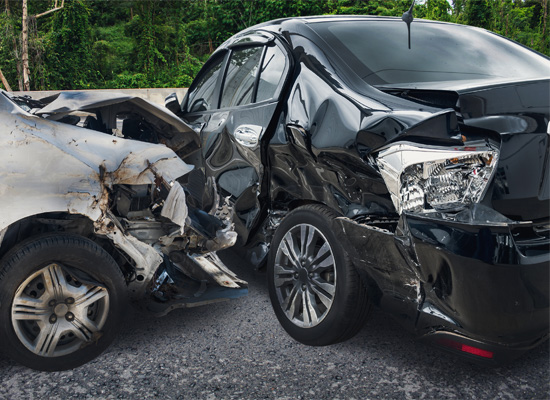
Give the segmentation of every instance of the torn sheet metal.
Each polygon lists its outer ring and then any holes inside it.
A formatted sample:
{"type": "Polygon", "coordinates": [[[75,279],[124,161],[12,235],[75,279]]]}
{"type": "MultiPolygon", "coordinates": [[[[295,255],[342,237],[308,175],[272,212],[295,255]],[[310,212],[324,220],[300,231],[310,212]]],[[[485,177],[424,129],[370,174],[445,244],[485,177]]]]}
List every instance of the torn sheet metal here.
{"type": "Polygon", "coordinates": [[[181,185],[177,182],[175,182],[172,187],[165,201],[161,214],[164,217],[168,218],[175,223],[179,225],[183,228],[185,225],[188,214],[188,211],[186,203],[186,198],[185,193],[181,185]]]}
{"type": "Polygon", "coordinates": [[[171,254],[171,258],[176,268],[188,275],[197,277],[215,283],[220,286],[230,288],[240,288],[247,284],[246,282],[238,279],[236,275],[228,269],[226,268],[224,264],[214,252],[203,255],[189,256],[181,254],[181,253],[177,255],[171,254]]]}
{"type": "Polygon", "coordinates": [[[155,272],[163,261],[162,255],[151,246],[144,243],[130,235],[126,235],[117,225],[113,219],[109,218],[104,218],[94,224],[97,233],[106,236],[113,241],[114,245],[121,249],[135,261],[136,278],[130,281],[128,287],[130,291],[130,297],[137,298],[145,294],[145,288],[152,278],[155,272]]]}
{"type": "Polygon", "coordinates": [[[10,225],[25,218],[47,213],[64,213],[81,215],[91,219],[96,234],[110,239],[114,245],[130,258],[132,273],[127,279],[131,297],[136,299],[144,295],[164,259],[163,255],[175,250],[195,250],[197,262],[217,285],[246,290],[246,283],[229,274],[217,256],[203,253],[232,246],[237,239],[232,225],[220,222],[212,237],[200,239],[184,236],[185,226],[188,222],[188,208],[184,191],[177,179],[190,172],[194,167],[187,164],[170,148],[165,145],[124,138],[53,120],[73,111],[96,111],[100,107],[105,118],[116,117],[118,112],[140,112],[140,117],[149,116],[156,128],[172,134],[187,134],[192,130],[171,113],[141,99],[102,93],[62,93],[44,107],[34,111],[35,116],[17,106],[5,92],[0,92],[0,127],[5,133],[0,139],[0,158],[5,163],[0,175],[0,206],[11,211],[0,216],[0,229],[3,233],[10,225]],[[128,208],[126,215],[116,216],[111,209],[118,211],[119,187],[135,195],[124,199],[131,208],[135,200],[140,207],[136,210],[128,208]],[[149,188],[141,198],[137,191],[149,188]],[[41,118],[35,115],[46,116],[52,120],[41,118]]]}
{"type": "Polygon", "coordinates": [[[114,184],[154,184],[154,174],[148,169],[147,162],[154,164],[158,170],[162,170],[167,180],[173,180],[189,172],[193,168],[186,164],[171,150],[164,146],[109,136],[104,134],[34,117],[16,106],[5,97],[0,95],[0,112],[8,112],[17,118],[1,118],[3,131],[8,133],[0,137],[0,156],[5,166],[0,173],[0,205],[5,209],[10,209],[10,213],[3,213],[0,217],[0,227],[5,227],[18,220],[30,215],[48,212],[66,211],[87,216],[94,221],[98,219],[102,213],[99,204],[103,194],[102,185],[110,187],[114,184]],[[100,168],[105,168],[105,176],[101,181],[100,168]]]}

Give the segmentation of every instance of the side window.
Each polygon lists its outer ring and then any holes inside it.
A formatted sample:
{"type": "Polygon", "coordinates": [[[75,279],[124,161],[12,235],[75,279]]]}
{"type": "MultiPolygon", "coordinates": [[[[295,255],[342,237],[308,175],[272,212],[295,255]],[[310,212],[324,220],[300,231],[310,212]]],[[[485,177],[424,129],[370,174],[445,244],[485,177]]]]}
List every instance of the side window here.
{"type": "Polygon", "coordinates": [[[278,46],[272,46],[267,49],[261,71],[256,98],[256,102],[259,102],[277,97],[286,64],[286,58],[285,56],[278,46]]]}
{"type": "Polygon", "coordinates": [[[254,88],[256,79],[258,73],[262,55],[263,47],[250,47],[241,49],[234,50],[231,56],[225,79],[220,108],[230,107],[248,104],[253,101],[254,88]]]}
{"type": "Polygon", "coordinates": [[[216,107],[217,99],[215,98],[216,90],[216,84],[223,64],[224,54],[220,54],[218,58],[207,72],[203,76],[189,94],[187,105],[188,112],[208,111],[216,107]]]}

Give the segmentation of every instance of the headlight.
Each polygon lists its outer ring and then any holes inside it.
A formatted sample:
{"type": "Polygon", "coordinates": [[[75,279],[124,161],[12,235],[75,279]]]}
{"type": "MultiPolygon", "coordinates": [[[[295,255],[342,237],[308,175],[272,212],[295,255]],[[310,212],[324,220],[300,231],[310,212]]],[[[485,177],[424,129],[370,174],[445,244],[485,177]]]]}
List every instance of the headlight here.
{"type": "Polygon", "coordinates": [[[498,150],[484,143],[480,146],[452,147],[421,146],[413,143],[402,143],[394,145],[383,151],[378,156],[377,163],[399,215],[404,211],[419,212],[442,211],[440,212],[458,211],[468,204],[476,203],[480,201],[494,172],[498,157],[498,150]]]}

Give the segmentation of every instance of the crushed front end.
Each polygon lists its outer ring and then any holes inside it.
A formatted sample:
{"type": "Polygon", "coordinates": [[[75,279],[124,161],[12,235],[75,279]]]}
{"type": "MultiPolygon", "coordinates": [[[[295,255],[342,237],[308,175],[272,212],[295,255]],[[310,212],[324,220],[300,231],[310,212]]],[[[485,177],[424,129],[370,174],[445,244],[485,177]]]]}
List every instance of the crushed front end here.
{"type": "Polygon", "coordinates": [[[233,246],[237,238],[232,221],[232,210],[217,193],[212,181],[202,185],[200,194],[211,199],[206,207],[195,200],[188,188],[190,175],[196,174],[194,166],[188,163],[198,148],[196,133],[170,112],[139,98],[118,94],[95,92],[66,92],[41,100],[13,96],[1,91],[0,100],[3,126],[8,134],[0,147],[6,168],[2,178],[2,186],[12,188],[11,196],[3,196],[1,200],[10,213],[3,216],[0,222],[2,251],[5,252],[22,238],[48,232],[66,232],[86,237],[100,243],[117,262],[125,278],[129,297],[137,304],[157,315],[163,315],[175,308],[194,306],[247,295],[247,283],[237,278],[216,255],[217,251],[233,246]]]}
{"type": "MultiPolygon", "coordinates": [[[[177,308],[198,306],[221,300],[240,297],[247,294],[247,283],[241,280],[225,266],[215,252],[235,245],[237,237],[231,220],[232,211],[223,198],[217,197],[218,204],[209,214],[187,203],[188,193],[177,180],[171,181],[167,180],[160,171],[150,164],[149,168],[154,176],[154,185],[114,185],[109,208],[112,212],[110,221],[114,223],[125,236],[134,238],[144,245],[154,249],[158,255],[158,269],[145,269],[142,275],[137,267],[129,287],[134,298],[148,310],[159,316],[177,308]]],[[[115,241],[115,235],[110,233],[108,229],[104,233],[115,241]]]]}

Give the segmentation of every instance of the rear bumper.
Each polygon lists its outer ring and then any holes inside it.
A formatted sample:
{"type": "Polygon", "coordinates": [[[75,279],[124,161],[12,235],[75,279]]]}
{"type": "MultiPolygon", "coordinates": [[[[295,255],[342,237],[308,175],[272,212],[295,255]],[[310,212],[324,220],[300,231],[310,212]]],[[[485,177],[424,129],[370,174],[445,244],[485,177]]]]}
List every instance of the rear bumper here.
{"type": "Polygon", "coordinates": [[[442,330],[435,330],[418,338],[420,341],[434,346],[442,350],[462,357],[478,364],[493,365],[497,365],[507,363],[519,357],[528,351],[540,345],[548,340],[548,333],[529,344],[508,344],[494,343],[484,340],[476,340],[464,334],[442,330]]]}
{"type": "Polygon", "coordinates": [[[453,222],[408,214],[401,217],[395,232],[383,231],[343,218],[337,220],[346,234],[345,246],[368,285],[373,302],[390,313],[422,339],[474,358],[487,358],[468,352],[471,346],[494,353],[489,362],[503,362],[516,357],[546,340],[549,332],[550,240],[536,234],[533,225],[486,224],[481,225],[453,222]]]}

